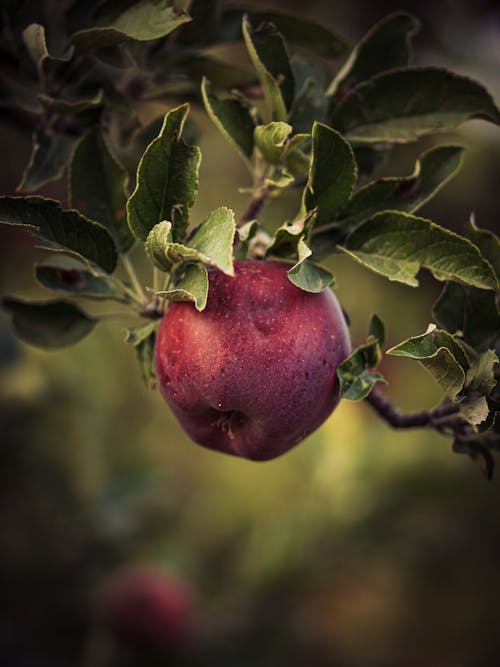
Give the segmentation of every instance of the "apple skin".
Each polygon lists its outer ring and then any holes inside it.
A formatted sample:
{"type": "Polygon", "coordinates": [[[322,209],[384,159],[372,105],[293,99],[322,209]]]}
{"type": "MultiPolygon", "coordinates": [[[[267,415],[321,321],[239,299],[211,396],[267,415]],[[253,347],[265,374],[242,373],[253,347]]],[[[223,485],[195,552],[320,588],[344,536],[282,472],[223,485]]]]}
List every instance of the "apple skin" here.
{"type": "Polygon", "coordinates": [[[100,603],[103,618],[117,640],[123,645],[134,650],[156,653],[166,653],[177,650],[187,643],[193,626],[193,601],[190,593],[182,582],[159,568],[138,566],[124,569],[110,578],[102,592],[100,603]]]}
{"type": "Polygon", "coordinates": [[[338,364],[350,354],[351,344],[344,316],[336,298],[329,289],[319,294],[305,292],[291,283],[287,275],[290,264],[257,260],[235,261],[235,276],[231,277],[215,269],[209,269],[209,290],[206,308],[199,313],[190,301],[171,303],[160,325],[156,344],[155,361],[159,389],[187,434],[197,443],[205,447],[256,461],[273,459],[295,446],[322,424],[339,402],[338,364]]]}

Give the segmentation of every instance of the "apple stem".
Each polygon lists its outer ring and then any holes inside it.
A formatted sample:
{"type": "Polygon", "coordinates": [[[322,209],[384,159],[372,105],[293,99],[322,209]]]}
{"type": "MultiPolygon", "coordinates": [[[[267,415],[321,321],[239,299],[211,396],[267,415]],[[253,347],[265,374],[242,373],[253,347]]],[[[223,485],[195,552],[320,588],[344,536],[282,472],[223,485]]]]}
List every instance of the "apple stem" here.
{"type": "Polygon", "coordinates": [[[452,429],[455,423],[456,425],[459,409],[459,405],[447,400],[433,410],[406,414],[401,413],[379,390],[375,389],[364,400],[391,426],[397,429],[401,429],[421,427],[430,427],[442,432],[446,429],[447,421],[452,429]],[[454,416],[453,422],[446,418],[454,416]]]}

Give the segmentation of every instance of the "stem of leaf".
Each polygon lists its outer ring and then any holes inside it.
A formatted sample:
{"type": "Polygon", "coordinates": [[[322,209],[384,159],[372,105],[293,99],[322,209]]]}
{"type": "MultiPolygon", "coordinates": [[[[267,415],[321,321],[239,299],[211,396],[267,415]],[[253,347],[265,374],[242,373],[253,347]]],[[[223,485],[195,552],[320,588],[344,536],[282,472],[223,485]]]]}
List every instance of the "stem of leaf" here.
{"type": "Polygon", "coordinates": [[[98,320],[116,319],[131,318],[137,318],[138,316],[135,311],[114,311],[116,312],[105,313],[98,316],[98,320]]]}
{"type": "Polygon", "coordinates": [[[123,265],[129,277],[137,297],[142,301],[143,303],[146,299],[144,292],[140,283],[134,267],[132,263],[127,255],[122,256],[123,265]]]}
{"type": "Polygon", "coordinates": [[[161,278],[161,274],[160,270],[156,267],[154,267],[153,272],[153,288],[155,293],[159,291],[160,289],[161,278]]]}

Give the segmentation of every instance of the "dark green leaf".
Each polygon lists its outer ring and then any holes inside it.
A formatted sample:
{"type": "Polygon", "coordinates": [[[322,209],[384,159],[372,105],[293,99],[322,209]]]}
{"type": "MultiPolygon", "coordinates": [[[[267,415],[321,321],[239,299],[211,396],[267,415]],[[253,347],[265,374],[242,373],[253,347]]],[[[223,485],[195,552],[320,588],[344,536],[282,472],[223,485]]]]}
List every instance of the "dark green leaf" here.
{"type": "Polygon", "coordinates": [[[351,228],[379,212],[389,210],[412,213],[429,201],[458,171],[461,165],[464,149],[458,146],[438,146],[427,151],[420,157],[415,166],[414,172],[410,177],[396,178],[386,178],[378,179],[357,190],[341,214],[341,224],[347,228],[351,228]]]}
{"type": "Polygon", "coordinates": [[[409,358],[418,360],[426,369],[449,397],[454,400],[461,391],[464,385],[467,372],[469,368],[469,363],[462,347],[450,334],[431,325],[425,334],[411,338],[388,350],[387,354],[409,358]]]}
{"type": "Polygon", "coordinates": [[[305,259],[297,264],[288,271],[288,277],[291,282],[302,290],[313,293],[321,293],[334,283],[334,277],[331,272],[309,260],[305,259]]]}
{"type": "Polygon", "coordinates": [[[303,204],[306,212],[318,207],[316,221],[317,225],[325,224],[335,219],[340,210],[344,207],[350,196],[356,179],[356,166],[351,148],[339,133],[324,125],[315,122],[312,133],[312,151],[308,183],[304,190],[303,204]]]}
{"type": "Polygon", "coordinates": [[[371,336],[378,341],[379,345],[383,347],[385,340],[385,327],[382,321],[376,314],[372,314],[369,325],[369,336],[371,336]]]}
{"type": "Polygon", "coordinates": [[[399,212],[387,211],[376,215],[371,219],[357,227],[347,239],[345,248],[341,249],[366,267],[392,280],[404,283],[411,286],[418,286],[416,274],[421,267],[429,269],[437,280],[453,280],[484,289],[497,289],[497,280],[489,264],[484,260],[476,247],[468,240],[425,219],[399,212]]]}
{"type": "MultiPolygon", "coordinates": [[[[298,247],[300,240],[308,237],[309,231],[317,210],[309,211],[305,216],[293,221],[289,221],[278,227],[270,244],[267,250],[267,254],[280,257],[294,257],[298,255],[298,247]]],[[[307,249],[307,256],[311,255],[310,249],[307,249]]],[[[306,249],[302,248],[303,252],[306,249]]]]}
{"type": "Polygon", "coordinates": [[[210,213],[206,219],[196,228],[188,241],[188,246],[196,250],[209,258],[212,264],[228,275],[234,275],[232,252],[236,227],[235,225],[234,212],[230,209],[226,207],[220,207],[210,213]]]}
{"type": "Polygon", "coordinates": [[[69,251],[77,257],[100,267],[110,274],[116,268],[117,255],[113,239],[103,226],[88,219],[73,210],[66,211],[61,208],[60,203],[54,200],[31,196],[29,197],[0,197],[0,224],[6,224],[15,226],[33,235],[41,248],[57,251],[69,251]]]}
{"type": "Polygon", "coordinates": [[[500,282],[500,239],[492,231],[478,228],[473,215],[471,215],[468,228],[466,233],[468,237],[479,249],[484,258],[488,261],[494,270],[500,282]]]}
{"type": "Polygon", "coordinates": [[[493,343],[500,335],[500,316],[498,311],[494,292],[465,286],[455,282],[447,282],[433,308],[433,316],[436,322],[450,333],[460,335],[464,341],[477,349],[483,349],[493,343]]]}
{"type": "Polygon", "coordinates": [[[290,281],[302,290],[313,293],[321,293],[331,285],[334,281],[334,277],[332,273],[326,269],[312,262],[309,258],[312,253],[310,249],[301,237],[297,245],[298,261],[288,272],[288,277],[290,281]]]}
{"type": "Polygon", "coordinates": [[[397,69],[377,75],[369,81],[358,85],[335,109],[330,123],[351,141],[366,142],[386,142],[405,143],[434,132],[447,132],[453,130],[466,120],[480,118],[500,125],[500,113],[488,92],[479,84],[469,79],[438,68],[417,68],[413,69],[397,69]]]}
{"type": "Polygon", "coordinates": [[[257,220],[252,220],[236,228],[236,230],[238,237],[239,243],[233,251],[233,255],[234,259],[243,259],[247,258],[248,252],[252,241],[259,231],[259,224],[257,220]]]}
{"type": "Polygon", "coordinates": [[[337,373],[340,383],[341,396],[346,399],[356,401],[363,400],[371,391],[376,383],[387,383],[384,377],[379,373],[373,370],[379,363],[381,354],[379,344],[377,340],[373,340],[356,349],[352,354],[339,365],[337,373]]]}
{"type": "Polygon", "coordinates": [[[359,83],[364,81],[383,71],[408,65],[410,60],[411,44],[411,37],[419,30],[420,22],[410,14],[399,12],[385,17],[370,29],[352,51],[347,61],[331,83],[327,94],[333,96],[340,93],[344,96],[346,92],[359,83]]]}
{"type": "Polygon", "coordinates": [[[44,302],[33,302],[9,297],[2,300],[3,307],[10,313],[16,334],[24,341],[35,346],[50,349],[74,344],[90,333],[96,324],[96,320],[86,314],[72,303],[60,300],[44,302]]]}
{"type": "Polygon", "coordinates": [[[150,41],[166,36],[181,25],[191,20],[188,14],[183,11],[175,11],[170,0],[140,0],[131,5],[110,24],[86,29],[78,31],[71,37],[71,41],[77,50],[88,51],[110,46],[125,41],[133,40],[138,41],[150,41]]]}
{"type": "Polygon", "coordinates": [[[262,23],[253,28],[248,19],[243,18],[243,34],[247,48],[262,85],[270,116],[269,120],[286,121],[287,117],[287,110],[291,108],[294,97],[294,78],[286,46],[282,37],[273,24],[269,23],[262,23]]]}
{"type": "Polygon", "coordinates": [[[254,133],[255,124],[249,109],[242,101],[239,97],[234,97],[223,100],[218,99],[212,92],[212,87],[210,82],[205,78],[202,79],[202,95],[207,113],[225,138],[229,140],[241,155],[248,167],[253,151],[254,133]]]}
{"type": "MultiPolygon", "coordinates": [[[[298,17],[291,15],[273,11],[255,11],[255,7],[244,7],[251,16],[253,23],[266,22],[274,24],[289,42],[305,47],[327,58],[334,58],[346,52],[348,48],[347,43],[340,37],[336,35],[323,25],[302,16],[298,17]]],[[[234,30],[228,34],[228,39],[237,39],[239,35],[239,30],[241,23],[242,10],[229,8],[224,14],[225,23],[231,22],[234,26],[234,30]]]]}
{"type": "Polygon", "coordinates": [[[17,188],[18,191],[32,192],[46,184],[61,178],[71,158],[75,142],[75,138],[66,135],[56,134],[50,134],[38,129],[33,135],[33,147],[29,162],[24,172],[21,182],[17,188]]]}
{"type": "Polygon", "coordinates": [[[73,48],[70,48],[66,54],[61,57],[55,57],[50,55],[47,46],[44,27],[40,24],[36,23],[32,23],[25,28],[22,33],[23,41],[30,56],[37,68],[40,80],[44,81],[44,63],[48,61],[59,63],[66,62],[71,59],[73,52],[73,48]]]}
{"type": "Polygon", "coordinates": [[[156,335],[155,331],[151,331],[148,335],[135,345],[136,353],[142,379],[147,387],[153,389],[156,385],[156,377],[154,360],[156,335]]]}
{"type": "Polygon", "coordinates": [[[385,162],[392,148],[391,144],[384,144],[352,144],[352,146],[359,174],[369,176],[385,162]]]}
{"type": "Polygon", "coordinates": [[[325,120],[327,108],[327,100],[324,89],[313,77],[307,79],[304,85],[296,97],[291,110],[289,119],[294,129],[294,132],[310,132],[314,122],[322,122],[325,120]]]}
{"type": "Polygon", "coordinates": [[[42,263],[35,266],[35,274],[37,279],[43,286],[55,291],[69,295],[95,299],[108,299],[123,302],[128,302],[125,296],[106,276],[96,276],[81,264],[70,257],[63,255],[56,255],[49,258],[42,263]]]}
{"type": "Polygon", "coordinates": [[[42,105],[48,110],[52,112],[57,112],[61,114],[67,113],[72,114],[79,113],[88,109],[102,106],[104,100],[103,91],[99,90],[93,97],[87,98],[69,99],[57,98],[44,94],[39,94],[38,98],[42,105]]]}
{"type": "Polygon", "coordinates": [[[190,107],[186,103],[166,114],[160,135],[149,145],[139,164],[137,175],[137,185],[127,204],[128,224],[134,235],[141,240],[146,240],[148,234],[155,225],[164,220],[172,221],[173,240],[180,243],[184,238],[188,223],[189,211],[195,201],[198,185],[198,171],[201,158],[199,147],[186,145],[181,138],[182,129],[190,107]]]}
{"type": "Polygon", "coordinates": [[[124,342],[130,343],[135,346],[139,345],[152,334],[155,332],[159,325],[159,321],[153,321],[145,324],[138,325],[129,327],[125,330],[125,337],[124,342]]]}
{"type": "Polygon", "coordinates": [[[89,218],[103,224],[113,236],[118,248],[125,253],[133,244],[134,240],[126,221],[126,189],[128,181],[128,177],[125,170],[112,154],[98,125],[85,135],[78,144],[74,152],[70,172],[70,199],[72,207],[76,208],[89,218]]]}
{"type": "Polygon", "coordinates": [[[499,361],[498,356],[491,348],[478,356],[467,373],[466,380],[466,386],[468,390],[475,391],[487,396],[494,390],[497,380],[496,381],[494,370],[499,361]]]}
{"type": "Polygon", "coordinates": [[[287,139],[292,130],[291,124],[282,122],[272,122],[265,125],[258,125],[255,129],[254,136],[255,144],[259,149],[266,161],[272,164],[279,164],[287,147],[287,139]]]}
{"type": "Polygon", "coordinates": [[[182,268],[182,270],[175,280],[173,287],[165,291],[158,292],[159,295],[174,301],[193,301],[197,310],[201,311],[205,308],[208,294],[208,273],[206,267],[201,264],[188,264],[182,268]]]}

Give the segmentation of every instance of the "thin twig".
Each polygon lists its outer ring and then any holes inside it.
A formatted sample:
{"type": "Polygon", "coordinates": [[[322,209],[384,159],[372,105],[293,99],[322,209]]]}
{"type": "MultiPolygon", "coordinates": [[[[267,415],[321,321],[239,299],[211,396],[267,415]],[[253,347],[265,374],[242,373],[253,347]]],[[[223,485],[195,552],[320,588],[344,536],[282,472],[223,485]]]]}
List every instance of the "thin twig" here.
{"type": "Polygon", "coordinates": [[[421,427],[429,427],[441,430],[440,420],[445,417],[459,413],[459,405],[448,401],[430,411],[423,411],[407,414],[402,414],[378,389],[373,389],[371,393],[365,399],[377,413],[389,424],[394,428],[399,429],[403,429],[421,427]]]}
{"type": "Polygon", "coordinates": [[[250,221],[255,219],[269,196],[269,189],[267,186],[263,186],[250,200],[246,208],[242,214],[237,225],[239,227],[250,221]]]}

